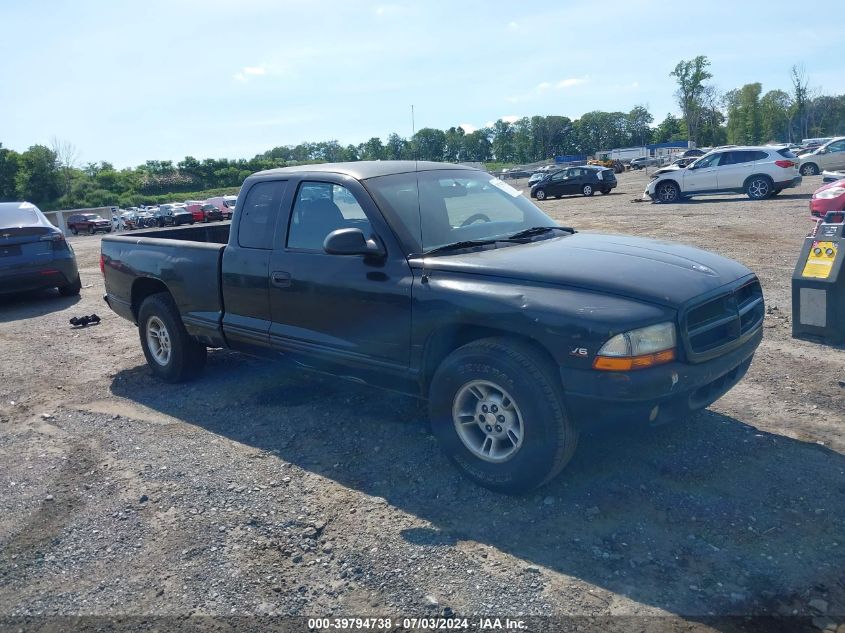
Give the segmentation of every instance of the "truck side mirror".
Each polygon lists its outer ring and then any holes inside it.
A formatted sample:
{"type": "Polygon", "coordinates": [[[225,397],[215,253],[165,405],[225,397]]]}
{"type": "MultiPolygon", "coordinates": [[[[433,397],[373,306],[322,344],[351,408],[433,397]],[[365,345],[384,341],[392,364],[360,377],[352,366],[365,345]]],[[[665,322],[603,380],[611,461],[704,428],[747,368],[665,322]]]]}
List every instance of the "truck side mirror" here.
{"type": "Polygon", "coordinates": [[[375,239],[367,239],[359,228],[343,228],[330,232],[326,237],[323,243],[323,249],[327,254],[344,255],[360,255],[383,256],[385,251],[381,244],[375,239]]]}

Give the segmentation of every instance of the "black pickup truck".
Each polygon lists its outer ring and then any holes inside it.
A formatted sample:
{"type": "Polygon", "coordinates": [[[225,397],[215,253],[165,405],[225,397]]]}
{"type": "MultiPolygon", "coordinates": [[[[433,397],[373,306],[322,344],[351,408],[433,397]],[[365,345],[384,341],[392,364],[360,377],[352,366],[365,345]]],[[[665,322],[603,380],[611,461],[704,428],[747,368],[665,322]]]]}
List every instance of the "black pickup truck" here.
{"type": "Polygon", "coordinates": [[[639,238],[582,233],[558,225],[511,186],[482,171],[452,164],[383,161],[314,165],[264,171],[251,176],[243,183],[232,223],[152,230],[103,238],[101,260],[109,307],[138,325],[141,345],[153,373],[172,383],[190,378],[203,368],[207,348],[230,348],[253,354],[287,357],[310,368],[428,398],[432,429],[457,467],[482,485],[504,492],[523,492],[551,480],[573,456],[579,426],[613,418],[641,426],[677,420],[716,401],[743,377],[761,340],[765,305],[757,276],[739,263],[696,248],[639,238]]]}

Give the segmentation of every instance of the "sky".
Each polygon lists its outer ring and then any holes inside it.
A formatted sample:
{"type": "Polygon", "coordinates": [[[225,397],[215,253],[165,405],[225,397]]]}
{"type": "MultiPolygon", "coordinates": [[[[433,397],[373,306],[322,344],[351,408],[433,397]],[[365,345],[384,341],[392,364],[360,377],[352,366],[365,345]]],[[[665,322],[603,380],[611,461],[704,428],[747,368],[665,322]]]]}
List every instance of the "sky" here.
{"type": "Polygon", "coordinates": [[[501,118],[556,114],[576,118],[590,110],[627,111],[639,103],[647,106],[658,123],[669,112],[678,114],[671,71],[679,60],[705,55],[711,60],[712,82],[723,92],[757,80],[767,89],[790,89],[789,69],[803,63],[811,85],[826,94],[845,94],[841,26],[818,10],[804,11],[792,0],[695,1],[565,0],[538,3],[447,0],[381,2],[320,0],[38,0],[0,0],[0,144],[18,151],[56,139],[73,144],[80,163],[108,161],[120,168],[155,160],[251,157],[276,146],[330,140],[354,144],[395,132],[409,138],[413,103],[416,128],[462,126],[469,132],[501,118]]]}

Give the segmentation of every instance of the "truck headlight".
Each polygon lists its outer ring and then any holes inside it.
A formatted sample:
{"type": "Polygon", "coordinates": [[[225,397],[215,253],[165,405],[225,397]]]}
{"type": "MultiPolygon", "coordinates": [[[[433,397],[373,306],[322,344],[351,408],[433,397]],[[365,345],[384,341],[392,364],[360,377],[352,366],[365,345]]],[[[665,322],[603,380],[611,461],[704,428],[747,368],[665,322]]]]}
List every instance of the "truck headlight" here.
{"type": "Polygon", "coordinates": [[[611,371],[626,371],[645,368],[669,362],[675,359],[676,337],[676,327],[671,321],[633,330],[616,335],[607,341],[599,350],[592,365],[595,369],[611,371]]]}

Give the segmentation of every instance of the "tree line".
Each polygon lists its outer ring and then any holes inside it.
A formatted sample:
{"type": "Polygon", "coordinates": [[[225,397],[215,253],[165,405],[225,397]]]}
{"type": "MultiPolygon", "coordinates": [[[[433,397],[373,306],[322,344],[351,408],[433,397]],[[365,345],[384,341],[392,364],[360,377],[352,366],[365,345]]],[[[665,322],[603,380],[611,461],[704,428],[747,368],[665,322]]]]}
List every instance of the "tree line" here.
{"type": "Polygon", "coordinates": [[[163,202],[177,195],[183,198],[201,198],[214,193],[233,192],[250,173],[276,167],[320,162],[412,159],[457,162],[533,163],[561,155],[590,155],[602,150],[676,140],[692,140],[700,146],[799,141],[803,138],[845,134],[845,95],[829,96],[810,86],[804,69],[795,65],[790,71],[791,89],[763,92],[761,83],[751,83],[723,93],[711,82],[710,63],[705,55],[680,61],[670,74],[677,83],[676,98],[682,116],[667,115],[656,125],[647,105],[638,105],[628,112],[591,111],[574,120],[558,115],[525,117],[514,121],[498,120],[490,126],[478,130],[422,128],[408,139],[395,133],[344,146],[335,140],[275,147],[250,159],[199,159],[189,156],[178,162],[152,160],[134,168],[118,169],[106,161],[79,165],[77,151],[71,143],[53,139],[51,146],[35,145],[20,153],[0,145],[0,201],[29,200],[44,209],[113,206],[122,207],[163,202]]]}

